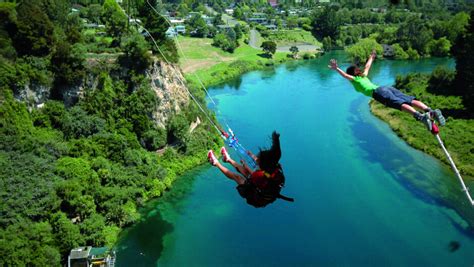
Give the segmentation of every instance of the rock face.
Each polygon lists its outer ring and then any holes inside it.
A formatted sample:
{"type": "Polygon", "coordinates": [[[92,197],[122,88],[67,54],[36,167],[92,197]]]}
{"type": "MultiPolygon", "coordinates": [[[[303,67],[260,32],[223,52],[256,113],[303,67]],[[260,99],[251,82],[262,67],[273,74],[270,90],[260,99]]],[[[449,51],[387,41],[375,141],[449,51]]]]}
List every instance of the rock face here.
{"type": "MultiPolygon", "coordinates": [[[[152,90],[156,93],[159,103],[156,111],[152,113],[152,118],[157,125],[164,128],[170,116],[179,112],[188,105],[190,101],[186,86],[181,82],[185,80],[180,70],[177,66],[171,65],[154,59],[153,64],[147,72],[147,76],[150,81],[152,90]]],[[[41,108],[46,101],[51,98],[51,88],[48,86],[40,85],[33,83],[29,83],[23,87],[15,90],[15,96],[17,100],[24,101],[31,108],[41,108]]],[[[76,103],[82,97],[84,90],[96,90],[98,85],[98,76],[89,73],[81,84],[62,89],[63,95],[63,100],[66,106],[70,106],[76,103]]],[[[120,76],[120,74],[111,74],[112,76],[120,76]]],[[[119,77],[114,78],[119,79],[119,77]]]]}
{"type": "Polygon", "coordinates": [[[14,90],[15,98],[21,101],[26,103],[29,108],[41,106],[50,98],[50,92],[51,88],[50,87],[34,83],[27,83],[24,87],[19,90],[18,89],[14,90]]]}
{"type": "Polygon", "coordinates": [[[155,60],[152,67],[147,74],[151,82],[151,87],[156,94],[159,100],[159,106],[152,116],[153,119],[157,125],[164,128],[170,116],[173,114],[179,113],[182,109],[187,106],[190,101],[186,86],[181,82],[185,80],[181,72],[178,67],[155,60]]]}

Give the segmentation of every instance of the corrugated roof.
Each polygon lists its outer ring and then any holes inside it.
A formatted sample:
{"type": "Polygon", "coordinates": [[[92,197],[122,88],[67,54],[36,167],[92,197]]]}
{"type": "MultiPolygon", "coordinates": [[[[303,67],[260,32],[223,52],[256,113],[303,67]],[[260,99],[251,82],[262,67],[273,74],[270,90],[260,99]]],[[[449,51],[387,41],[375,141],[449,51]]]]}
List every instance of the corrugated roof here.
{"type": "Polygon", "coordinates": [[[91,250],[91,247],[89,246],[85,247],[81,247],[77,248],[71,250],[70,255],[69,254],[70,259],[83,259],[88,257],[91,250]]]}

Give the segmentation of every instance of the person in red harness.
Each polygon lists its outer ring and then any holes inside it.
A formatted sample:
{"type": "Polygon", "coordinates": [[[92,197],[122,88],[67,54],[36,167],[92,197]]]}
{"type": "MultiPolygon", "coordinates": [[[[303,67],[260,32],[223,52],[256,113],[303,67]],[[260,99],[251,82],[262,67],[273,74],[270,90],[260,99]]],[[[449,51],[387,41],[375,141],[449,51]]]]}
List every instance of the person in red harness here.
{"type": "Polygon", "coordinates": [[[279,136],[278,132],[273,132],[272,137],[272,145],[270,149],[266,150],[260,150],[257,157],[249,151],[247,153],[257,162],[259,169],[253,172],[246,163],[242,159],[240,164],[233,160],[229,155],[224,147],[221,148],[221,153],[223,157],[223,161],[231,164],[236,169],[238,173],[229,170],[219,162],[212,150],[208,151],[208,158],[210,163],[214,166],[218,167],[225,176],[237,183],[237,189],[240,195],[247,200],[247,203],[255,207],[263,207],[273,202],[278,198],[293,202],[293,199],[285,197],[280,194],[281,188],[284,186],[285,178],[279,161],[281,157],[281,152],[279,136]]]}

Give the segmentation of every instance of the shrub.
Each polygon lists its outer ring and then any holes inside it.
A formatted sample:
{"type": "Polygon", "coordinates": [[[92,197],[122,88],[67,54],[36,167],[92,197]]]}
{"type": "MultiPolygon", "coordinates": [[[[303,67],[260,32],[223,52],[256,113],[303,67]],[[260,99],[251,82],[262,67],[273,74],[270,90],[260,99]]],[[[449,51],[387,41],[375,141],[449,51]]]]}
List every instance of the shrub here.
{"type": "Polygon", "coordinates": [[[362,39],[357,43],[345,49],[346,51],[352,59],[354,61],[358,61],[365,62],[369,57],[373,49],[375,49],[377,54],[382,55],[383,53],[383,49],[382,45],[378,44],[376,40],[368,38],[364,38],[366,39],[362,39]]]}
{"type": "Polygon", "coordinates": [[[392,45],[394,52],[394,58],[402,60],[410,58],[409,57],[409,56],[403,49],[399,44],[394,44],[392,45]]]}
{"type": "Polygon", "coordinates": [[[420,56],[417,50],[414,49],[410,47],[410,48],[407,49],[406,52],[408,55],[410,59],[419,59],[420,57],[420,56]]]}
{"type": "Polygon", "coordinates": [[[428,83],[427,91],[431,93],[439,94],[452,95],[458,93],[453,90],[454,88],[453,83],[455,76],[455,71],[449,70],[447,67],[439,66],[435,68],[430,76],[428,83]]]}

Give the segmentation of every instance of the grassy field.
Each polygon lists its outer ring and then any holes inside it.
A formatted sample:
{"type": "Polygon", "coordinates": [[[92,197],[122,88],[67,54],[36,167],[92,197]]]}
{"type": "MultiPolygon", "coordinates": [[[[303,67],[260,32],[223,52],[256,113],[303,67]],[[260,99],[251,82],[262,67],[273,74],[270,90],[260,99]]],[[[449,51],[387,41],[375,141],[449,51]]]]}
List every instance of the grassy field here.
{"type": "Polygon", "coordinates": [[[206,86],[216,85],[225,81],[236,77],[248,71],[261,69],[279,62],[289,60],[288,53],[283,53],[277,52],[272,59],[267,59],[261,50],[253,48],[242,42],[238,48],[232,53],[225,52],[218,48],[212,46],[212,39],[206,38],[193,38],[180,36],[178,40],[184,55],[180,54],[180,65],[185,74],[187,79],[192,86],[198,83],[195,74],[199,76],[206,86]]]}
{"type": "Polygon", "coordinates": [[[276,42],[278,46],[287,46],[297,44],[310,44],[318,46],[322,46],[320,42],[318,42],[310,32],[299,29],[293,30],[282,30],[271,32],[267,39],[276,42]]]}

